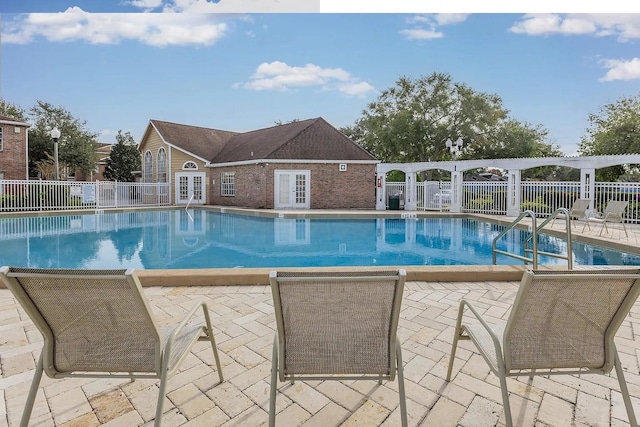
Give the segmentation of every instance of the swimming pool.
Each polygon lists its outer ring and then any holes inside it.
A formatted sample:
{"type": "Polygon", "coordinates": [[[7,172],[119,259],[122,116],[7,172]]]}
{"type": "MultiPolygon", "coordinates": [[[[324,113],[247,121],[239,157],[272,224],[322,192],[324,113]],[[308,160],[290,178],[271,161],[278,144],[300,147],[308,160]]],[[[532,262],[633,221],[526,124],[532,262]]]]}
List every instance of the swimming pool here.
{"type": "MultiPolygon", "coordinates": [[[[492,265],[491,241],[504,228],[496,224],[468,218],[423,218],[415,219],[381,218],[358,219],[276,218],[196,210],[137,211],[133,212],[36,217],[0,218],[0,265],[25,266],[47,268],[121,268],[154,269],[361,266],[486,265],[492,265]]],[[[640,256],[573,242],[574,265],[640,265],[640,256]]],[[[498,248],[521,254],[520,244],[527,233],[523,230],[512,230],[499,244],[498,248]]],[[[540,235],[539,250],[554,253],[566,253],[566,241],[552,236],[540,235]]],[[[522,264],[519,260],[499,255],[496,262],[501,265],[522,264]]],[[[566,261],[540,256],[540,264],[566,265],[566,261]]]]}

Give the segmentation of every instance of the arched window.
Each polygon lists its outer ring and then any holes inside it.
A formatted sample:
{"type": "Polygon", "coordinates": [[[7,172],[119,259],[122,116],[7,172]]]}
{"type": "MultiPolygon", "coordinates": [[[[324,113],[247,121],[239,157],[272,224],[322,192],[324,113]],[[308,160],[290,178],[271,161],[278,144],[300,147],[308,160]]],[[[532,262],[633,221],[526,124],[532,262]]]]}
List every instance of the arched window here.
{"type": "Polygon", "coordinates": [[[198,166],[195,162],[191,161],[188,161],[184,163],[182,167],[183,170],[198,170],[198,166]]]}
{"type": "MultiPolygon", "coordinates": [[[[168,183],[167,176],[167,165],[166,152],[164,148],[159,148],[157,156],[157,182],[163,184],[168,183]]],[[[160,194],[167,194],[167,186],[160,186],[160,194]]]]}
{"type": "Polygon", "coordinates": [[[167,181],[167,171],[166,156],[166,152],[164,148],[160,148],[158,151],[157,160],[157,182],[163,183],[167,181]]]}
{"type": "MultiPolygon", "coordinates": [[[[144,182],[148,184],[153,183],[153,158],[151,152],[147,151],[144,158],[144,182]]],[[[147,185],[149,186],[145,186],[145,194],[152,194],[152,190],[153,190],[152,186],[147,185]]]]}
{"type": "Polygon", "coordinates": [[[153,160],[152,155],[150,151],[145,152],[144,167],[144,182],[147,183],[152,183],[153,181],[153,160]]]}

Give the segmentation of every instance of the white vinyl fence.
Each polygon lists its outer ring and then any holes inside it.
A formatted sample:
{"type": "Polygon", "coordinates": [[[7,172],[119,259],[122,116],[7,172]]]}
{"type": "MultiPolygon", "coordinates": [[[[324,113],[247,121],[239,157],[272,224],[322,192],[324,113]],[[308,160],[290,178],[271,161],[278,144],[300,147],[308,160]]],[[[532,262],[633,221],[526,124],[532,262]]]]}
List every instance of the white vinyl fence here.
{"type": "MultiPolygon", "coordinates": [[[[530,210],[543,217],[551,214],[560,207],[570,209],[574,201],[580,198],[580,182],[548,182],[526,181],[521,183],[521,211],[530,210]]],[[[507,197],[507,182],[501,181],[467,181],[463,182],[462,205],[463,212],[499,215],[506,215],[507,197]]],[[[631,223],[640,223],[640,183],[606,182],[595,182],[593,201],[594,210],[600,213],[604,210],[608,202],[613,200],[630,202],[624,214],[625,221],[631,223]]],[[[417,210],[429,210],[448,211],[451,198],[451,183],[445,181],[439,182],[430,181],[417,183],[416,188],[416,196],[417,210]]],[[[391,199],[396,195],[400,196],[400,208],[404,205],[403,198],[405,183],[390,183],[386,184],[387,206],[392,209],[391,199]]]]}
{"type": "Polygon", "coordinates": [[[500,215],[506,215],[507,197],[507,182],[501,181],[466,181],[463,183],[462,204],[464,212],[500,215]]]}
{"type": "Polygon", "coordinates": [[[21,211],[41,211],[87,209],[96,209],[145,206],[161,206],[170,204],[168,183],[126,183],[106,181],[86,182],[5,180],[0,180],[0,212],[21,211]]]}
{"type": "Polygon", "coordinates": [[[426,210],[448,211],[451,203],[451,183],[444,181],[425,181],[417,184],[416,193],[416,197],[417,209],[426,210]]]}

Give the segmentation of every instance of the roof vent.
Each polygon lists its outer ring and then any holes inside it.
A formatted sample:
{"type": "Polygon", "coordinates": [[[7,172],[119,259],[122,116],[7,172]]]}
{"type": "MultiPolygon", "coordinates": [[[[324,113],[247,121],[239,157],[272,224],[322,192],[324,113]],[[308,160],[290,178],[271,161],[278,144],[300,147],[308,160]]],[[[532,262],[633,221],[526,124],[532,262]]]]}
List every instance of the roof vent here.
{"type": "Polygon", "coordinates": [[[250,154],[253,158],[253,156],[254,154],[252,150],[250,154]]]}

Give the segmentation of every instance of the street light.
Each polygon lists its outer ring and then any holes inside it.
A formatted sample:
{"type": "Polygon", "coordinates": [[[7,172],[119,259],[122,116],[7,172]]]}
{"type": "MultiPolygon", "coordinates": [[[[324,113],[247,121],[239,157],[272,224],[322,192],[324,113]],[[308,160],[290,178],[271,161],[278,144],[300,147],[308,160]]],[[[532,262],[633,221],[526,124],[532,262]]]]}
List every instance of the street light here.
{"type": "Polygon", "coordinates": [[[450,140],[452,139],[448,138],[445,143],[447,148],[449,149],[451,153],[454,158],[462,151],[463,141],[461,138],[458,138],[455,143],[450,140]]]}
{"type": "Polygon", "coordinates": [[[55,180],[58,181],[59,179],[59,171],[58,148],[58,141],[60,137],[61,133],[56,126],[55,128],[51,130],[50,134],[54,142],[54,148],[55,170],[55,180]]]}

